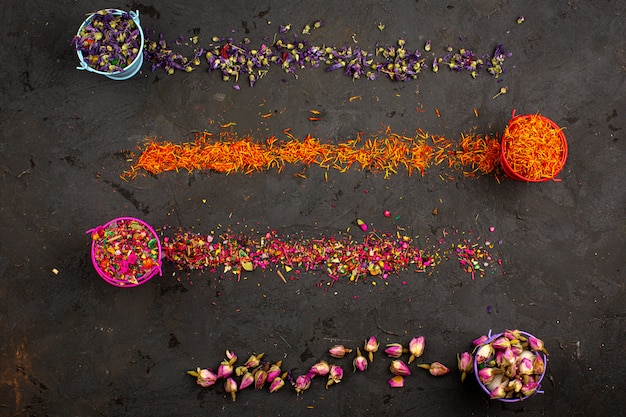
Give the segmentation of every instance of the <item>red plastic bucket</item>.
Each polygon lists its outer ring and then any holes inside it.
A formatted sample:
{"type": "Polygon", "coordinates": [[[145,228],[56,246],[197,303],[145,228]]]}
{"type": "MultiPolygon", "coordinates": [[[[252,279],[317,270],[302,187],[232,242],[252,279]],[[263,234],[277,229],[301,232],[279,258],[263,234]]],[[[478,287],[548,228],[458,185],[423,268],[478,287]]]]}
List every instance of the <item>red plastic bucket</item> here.
{"type": "Polygon", "coordinates": [[[515,116],[515,109],[502,137],[500,153],[500,162],[505,173],[514,180],[532,182],[561,181],[555,178],[565,164],[568,154],[568,147],[566,139],[560,127],[550,119],[538,114],[531,114],[515,116]],[[532,131],[529,136],[527,126],[532,124],[541,129],[532,131]],[[523,131],[525,133],[524,140],[520,136],[523,131]]]}
{"type": "MultiPolygon", "coordinates": [[[[536,394],[541,394],[545,393],[541,389],[541,383],[545,375],[547,368],[547,357],[545,353],[541,352],[535,352],[536,355],[540,355],[543,360],[543,372],[536,377],[536,384],[537,382],[536,390],[531,394],[527,396],[523,396],[512,398],[497,398],[497,400],[504,402],[519,402],[530,398],[536,394]]],[[[480,364],[474,359],[474,373],[476,380],[481,388],[486,394],[491,395],[491,392],[479,378],[479,371],[487,364],[491,361],[493,361],[493,357],[480,364]]],[[[490,330],[488,335],[488,339],[476,347],[476,351],[482,346],[489,344],[505,334],[506,333],[500,333],[492,335],[490,330]]],[[[528,332],[522,331],[518,332],[527,339],[534,336],[528,332]]]]}
{"type": "Polygon", "coordinates": [[[162,275],[161,266],[162,249],[160,241],[154,229],[142,220],[131,217],[121,217],[112,220],[104,225],[91,229],[86,232],[92,236],[91,255],[93,265],[98,274],[106,281],[112,285],[120,287],[133,287],[145,283],[157,274],[162,275]]]}

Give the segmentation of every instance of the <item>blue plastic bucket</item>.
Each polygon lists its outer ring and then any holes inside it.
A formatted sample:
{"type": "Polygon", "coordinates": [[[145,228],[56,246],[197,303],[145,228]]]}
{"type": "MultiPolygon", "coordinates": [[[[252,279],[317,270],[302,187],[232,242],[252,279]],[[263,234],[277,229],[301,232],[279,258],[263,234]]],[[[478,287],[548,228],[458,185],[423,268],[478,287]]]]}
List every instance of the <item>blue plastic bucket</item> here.
{"type": "MultiPolygon", "coordinates": [[[[89,66],[85,61],[82,53],[77,47],[77,53],[80,63],[78,70],[84,70],[105,76],[114,80],[126,80],[132,77],[138,73],[143,63],[144,37],[143,29],[140,24],[139,11],[130,11],[128,13],[136,25],[140,33],[140,37],[141,41],[139,51],[135,59],[127,66],[123,70],[114,72],[106,72],[97,70],[89,66]]],[[[88,17],[78,29],[77,35],[78,37],[83,29],[97,13],[93,13],[88,17]]],[[[117,9],[106,9],[107,12],[115,16],[120,16],[126,13],[125,11],[117,9]]]]}

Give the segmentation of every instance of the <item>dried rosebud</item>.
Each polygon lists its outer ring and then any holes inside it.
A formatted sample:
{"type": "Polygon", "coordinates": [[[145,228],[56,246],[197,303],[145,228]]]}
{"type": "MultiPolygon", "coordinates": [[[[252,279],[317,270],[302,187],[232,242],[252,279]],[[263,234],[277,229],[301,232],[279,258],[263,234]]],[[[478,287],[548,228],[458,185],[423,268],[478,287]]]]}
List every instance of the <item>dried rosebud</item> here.
{"type": "Polygon", "coordinates": [[[511,347],[511,344],[508,338],[502,336],[500,337],[499,337],[491,343],[492,347],[497,350],[504,350],[511,347]]]}
{"type": "Polygon", "coordinates": [[[236,376],[241,376],[245,374],[245,373],[249,371],[248,367],[243,365],[241,366],[236,367],[234,371],[236,376]]]}
{"type": "Polygon", "coordinates": [[[232,365],[227,362],[222,362],[219,366],[217,372],[217,377],[220,378],[227,378],[231,376],[233,374],[234,370],[232,365]]]}
{"type": "Polygon", "coordinates": [[[521,380],[517,379],[513,379],[511,380],[510,380],[506,389],[508,391],[512,391],[518,394],[521,390],[523,385],[521,380]]]}
{"type": "Polygon", "coordinates": [[[246,362],[245,365],[248,368],[255,368],[260,365],[260,360],[264,355],[264,353],[263,353],[256,355],[252,354],[246,362]]]}
{"type": "Polygon", "coordinates": [[[537,352],[542,352],[548,355],[548,353],[546,349],[545,350],[544,342],[540,339],[533,337],[535,336],[530,336],[528,340],[529,344],[531,350],[537,352]]]}
{"type": "Polygon", "coordinates": [[[514,364],[516,361],[516,356],[511,348],[507,348],[502,354],[501,359],[501,364],[504,366],[508,366],[514,364]]]}
{"type": "Polygon", "coordinates": [[[406,351],[402,346],[402,345],[398,343],[394,343],[392,344],[388,344],[385,350],[385,352],[388,356],[393,358],[397,358],[401,357],[404,352],[406,351]]]}
{"type": "Polygon", "coordinates": [[[494,355],[494,350],[491,344],[486,344],[479,347],[475,355],[475,359],[478,364],[480,364],[484,362],[490,358],[494,355]]]}
{"type": "Polygon", "coordinates": [[[209,369],[203,369],[197,368],[197,371],[188,371],[188,374],[193,376],[197,378],[196,383],[203,387],[208,387],[214,384],[218,378],[216,374],[209,369]]]}
{"type": "Polygon", "coordinates": [[[335,358],[342,358],[344,357],[346,353],[351,353],[353,349],[348,349],[346,348],[342,345],[335,345],[328,351],[330,355],[331,356],[335,358]]]}
{"type": "Polygon", "coordinates": [[[237,361],[237,357],[233,351],[227,350],[226,351],[226,359],[229,364],[232,365],[237,361]]]}
{"type": "Polygon", "coordinates": [[[236,393],[238,388],[236,382],[232,377],[228,377],[230,378],[227,378],[224,385],[225,389],[226,392],[231,394],[231,397],[234,402],[236,399],[236,393]]]}
{"type": "Polygon", "coordinates": [[[409,365],[416,358],[420,357],[423,354],[425,346],[425,340],[423,335],[418,337],[414,337],[409,343],[409,351],[411,354],[408,361],[409,365]]]}
{"type": "Polygon", "coordinates": [[[254,381],[255,389],[260,389],[263,387],[267,380],[268,375],[266,371],[262,369],[258,369],[254,374],[254,381]]]}
{"type": "Polygon", "coordinates": [[[281,389],[285,384],[284,380],[279,374],[279,376],[274,378],[270,385],[269,390],[270,393],[273,393],[281,389]]]}
{"type": "Polygon", "coordinates": [[[497,399],[504,398],[506,395],[506,391],[504,387],[502,385],[498,385],[497,387],[493,389],[490,393],[490,398],[493,399],[497,399]]]}
{"type": "Polygon", "coordinates": [[[398,375],[388,380],[390,387],[395,388],[400,388],[404,386],[404,379],[402,376],[398,375]]]}
{"type": "Polygon", "coordinates": [[[357,348],[357,355],[353,361],[354,373],[357,369],[362,372],[366,370],[368,366],[368,364],[367,359],[363,356],[362,356],[359,348],[357,348]]]}
{"type": "Polygon", "coordinates": [[[296,378],[296,379],[293,385],[295,390],[297,393],[299,395],[310,387],[311,379],[309,376],[305,375],[301,375],[296,378]]]}
{"type": "Polygon", "coordinates": [[[444,365],[439,362],[434,362],[431,364],[419,364],[418,367],[429,370],[430,374],[434,376],[441,376],[446,374],[450,372],[450,370],[444,365]]]}
{"type": "Polygon", "coordinates": [[[522,375],[531,375],[533,372],[533,361],[529,358],[522,358],[519,364],[518,368],[518,372],[522,375]]]}
{"type": "Polygon", "coordinates": [[[325,361],[320,361],[312,366],[309,371],[308,373],[313,375],[320,376],[324,376],[328,374],[330,369],[330,368],[329,364],[325,361]]]}
{"type": "Polygon", "coordinates": [[[523,396],[527,397],[533,395],[537,390],[539,386],[539,384],[535,381],[530,381],[527,383],[522,385],[521,392],[523,396]]]}
{"type": "Polygon", "coordinates": [[[481,336],[473,341],[473,345],[476,346],[482,345],[483,344],[488,340],[488,336],[484,335],[481,336]]]}
{"type": "Polygon", "coordinates": [[[545,371],[545,364],[542,355],[536,355],[535,359],[533,362],[533,373],[539,375],[543,374],[545,371]]]}
{"type": "Polygon", "coordinates": [[[492,368],[486,367],[479,370],[478,373],[479,380],[485,385],[489,384],[493,381],[496,374],[501,373],[496,368],[492,368]]]}
{"type": "Polygon", "coordinates": [[[239,389],[240,390],[242,390],[250,386],[254,383],[254,377],[251,372],[247,372],[243,374],[240,384],[239,389]]]}
{"type": "Polygon", "coordinates": [[[506,330],[504,333],[504,335],[507,339],[512,340],[516,340],[520,339],[521,334],[519,330],[506,330]]]}
{"type": "Polygon", "coordinates": [[[282,371],[281,369],[282,361],[279,361],[274,364],[272,364],[267,372],[267,381],[268,383],[272,383],[274,379],[280,375],[282,371]]]}
{"type": "Polygon", "coordinates": [[[379,347],[379,344],[374,336],[372,336],[365,342],[364,349],[367,353],[368,351],[368,355],[370,362],[373,361],[373,353],[377,352],[379,347]]]}
{"type": "Polygon", "coordinates": [[[468,352],[464,352],[457,356],[458,368],[461,373],[461,381],[463,382],[465,379],[467,374],[473,372],[473,356],[468,352]]]}
{"type": "Polygon", "coordinates": [[[344,372],[342,368],[340,366],[336,365],[331,365],[330,368],[328,375],[328,380],[326,385],[326,389],[328,389],[328,387],[334,383],[338,383],[342,380],[344,372]]]}
{"type": "Polygon", "coordinates": [[[391,362],[390,367],[390,372],[395,375],[403,376],[407,376],[411,374],[411,372],[408,366],[402,360],[396,359],[391,362]]]}

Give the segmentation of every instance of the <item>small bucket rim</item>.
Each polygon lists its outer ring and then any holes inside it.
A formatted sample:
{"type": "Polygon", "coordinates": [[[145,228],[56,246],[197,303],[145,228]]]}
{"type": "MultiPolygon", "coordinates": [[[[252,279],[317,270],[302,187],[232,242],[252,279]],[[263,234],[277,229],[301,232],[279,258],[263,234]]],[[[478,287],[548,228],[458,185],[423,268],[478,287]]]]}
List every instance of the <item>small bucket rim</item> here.
{"type": "MultiPolygon", "coordinates": [[[[541,355],[544,361],[544,369],[537,382],[537,389],[531,395],[520,398],[497,398],[498,401],[511,403],[524,401],[538,394],[542,394],[544,393],[541,389],[541,383],[547,370],[547,355],[542,352],[537,352],[537,354],[541,355]]],[[[479,371],[477,362],[474,359],[474,375],[476,380],[480,387],[489,397],[491,394],[487,388],[480,380],[478,373],[479,371]]],[[[492,342],[496,339],[504,334],[504,331],[493,335],[490,329],[488,335],[488,339],[479,345],[476,346],[476,349],[492,342]]],[[[527,337],[536,337],[528,332],[519,330],[519,333],[527,337]]]]}
{"type": "Polygon", "coordinates": [[[562,128],[549,118],[538,113],[536,114],[531,114],[515,115],[515,110],[512,111],[512,116],[507,125],[507,128],[513,122],[519,119],[529,119],[533,117],[538,117],[550,124],[555,129],[559,131],[559,136],[563,145],[563,154],[562,154],[559,167],[552,177],[548,178],[534,179],[527,178],[513,170],[506,157],[506,147],[505,145],[508,137],[505,132],[502,137],[500,149],[500,163],[505,173],[513,180],[537,183],[552,181],[558,182],[562,180],[555,178],[562,170],[565,165],[568,155],[568,143],[562,128]]]}
{"type": "Polygon", "coordinates": [[[136,278],[137,283],[129,282],[131,281],[117,279],[105,273],[99,266],[96,260],[95,253],[95,242],[92,238],[91,249],[91,258],[94,268],[100,277],[110,284],[119,287],[134,287],[142,284],[148,281],[158,274],[162,277],[162,248],[160,240],[154,228],[146,222],[140,219],[133,217],[118,217],[109,221],[103,225],[88,230],[84,233],[91,235],[97,229],[101,227],[105,229],[114,222],[122,220],[135,221],[146,227],[156,240],[158,249],[157,261],[157,265],[153,267],[147,272],[138,278],[136,278]]]}
{"type": "Polygon", "coordinates": [[[77,32],[77,36],[79,35],[86,24],[97,14],[102,11],[106,11],[116,16],[128,13],[137,26],[140,33],[141,43],[138,53],[134,60],[126,67],[120,71],[110,72],[106,72],[95,69],[88,65],[85,61],[81,51],[77,47],[76,50],[77,56],[81,65],[77,69],[86,71],[105,76],[114,80],[126,80],[137,74],[143,64],[143,53],[145,45],[145,37],[140,23],[139,10],[133,11],[126,11],[119,9],[105,8],[92,13],[86,18],[80,26],[77,32]]]}

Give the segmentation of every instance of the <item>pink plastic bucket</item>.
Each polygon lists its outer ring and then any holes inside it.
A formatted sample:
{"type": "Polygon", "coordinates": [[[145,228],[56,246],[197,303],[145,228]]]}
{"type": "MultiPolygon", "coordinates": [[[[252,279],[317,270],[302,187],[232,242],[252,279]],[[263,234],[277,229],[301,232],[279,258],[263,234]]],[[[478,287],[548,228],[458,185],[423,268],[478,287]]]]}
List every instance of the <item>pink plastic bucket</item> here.
{"type": "Polygon", "coordinates": [[[92,263],[97,273],[109,284],[120,287],[133,287],[145,283],[157,274],[162,275],[161,266],[162,249],[160,241],[154,229],[142,220],[130,217],[121,217],[112,220],[104,225],[85,231],[92,236],[91,255],[92,263]]]}
{"type": "MultiPolygon", "coordinates": [[[[545,375],[547,368],[547,356],[542,352],[536,352],[537,355],[541,355],[544,364],[544,368],[537,381],[538,384],[536,390],[531,395],[522,397],[510,398],[497,398],[497,400],[504,402],[519,402],[530,398],[538,393],[541,394],[545,393],[541,389],[541,383],[545,375]]],[[[491,395],[489,390],[482,382],[479,377],[479,372],[483,365],[484,364],[478,364],[474,359],[474,373],[476,380],[481,388],[487,395],[491,395]]],[[[505,333],[500,333],[492,335],[490,330],[488,334],[488,339],[484,342],[476,347],[476,351],[482,346],[489,344],[504,334],[505,333]]],[[[533,335],[527,332],[520,331],[521,335],[527,338],[534,337],[533,335]]]]}

